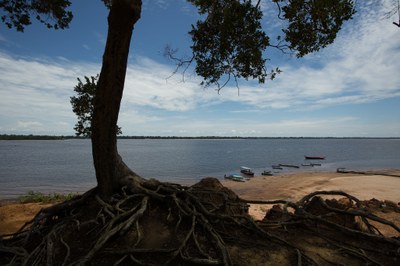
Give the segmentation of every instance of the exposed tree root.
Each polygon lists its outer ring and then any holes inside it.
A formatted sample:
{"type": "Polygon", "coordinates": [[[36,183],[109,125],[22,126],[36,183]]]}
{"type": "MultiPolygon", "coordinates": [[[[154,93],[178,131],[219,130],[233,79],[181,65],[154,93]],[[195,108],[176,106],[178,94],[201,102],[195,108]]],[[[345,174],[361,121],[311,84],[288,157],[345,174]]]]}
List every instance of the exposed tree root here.
{"type": "Polygon", "coordinates": [[[215,179],[208,178],[195,185],[188,187],[151,180],[134,187],[124,187],[119,194],[115,195],[107,203],[99,197],[94,189],[72,200],[43,210],[18,232],[3,239],[0,245],[0,264],[5,265],[205,265],[270,265],[283,264],[290,265],[347,264],[362,263],[376,265],[397,265],[400,260],[400,238],[390,238],[380,234],[370,221],[392,227],[400,233],[399,227],[364,210],[361,202],[351,195],[338,191],[324,191],[311,193],[296,203],[285,201],[246,201],[239,198],[235,193],[224,187],[215,179]],[[279,204],[280,214],[273,219],[268,219],[268,214],[263,221],[254,221],[247,213],[248,203],[279,204]],[[340,196],[348,199],[345,205],[332,201],[322,200],[321,195],[340,196]],[[355,217],[359,217],[357,227],[355,217]]]}

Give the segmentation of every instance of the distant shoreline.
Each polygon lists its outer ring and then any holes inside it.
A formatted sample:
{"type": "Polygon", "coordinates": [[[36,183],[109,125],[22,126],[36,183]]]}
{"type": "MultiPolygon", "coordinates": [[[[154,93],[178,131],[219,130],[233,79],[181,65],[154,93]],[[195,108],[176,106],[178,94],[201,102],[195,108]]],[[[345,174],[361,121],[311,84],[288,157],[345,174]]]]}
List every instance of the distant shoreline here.
{"type": "MultiPolygon", "coordinates": [[[[199,139],[218,140],[233,139],[231,140],[240,139],[278,139],[302,139],[300,140],[309,139],[400,139],[400,137],[256,137],[228,136],[118,136],[117,139],[168,139],[166,140],[175,139],[199,139]]],[[[89,138],[71,135],[67,136],[49,135],[35,135],[31,134],[27,135],[5,134],[0,134],[0,140],[55,140],[78,139],[89,139],[89,138]]]]}

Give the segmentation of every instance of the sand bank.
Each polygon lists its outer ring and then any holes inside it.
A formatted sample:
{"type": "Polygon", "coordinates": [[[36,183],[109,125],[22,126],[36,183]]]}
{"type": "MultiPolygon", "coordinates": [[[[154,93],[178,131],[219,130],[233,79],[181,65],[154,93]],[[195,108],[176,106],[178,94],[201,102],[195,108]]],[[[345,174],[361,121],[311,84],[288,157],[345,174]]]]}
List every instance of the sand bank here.
{"type": "Polygon", "coordinates": [[[53,204],[29,203],[22,204],[18,203],[11,203],[3,202],[0,206],[0,235],[5,234],[9,234],[18,231],[25,223],[29,221],[43,208],[51,206],[53,204]]]}
{"type": "MultiPolygon", "coordinates": [[[[399,177],[382,175],[371,172],[367,174],[358,174],[330,172],[298,173],[273,176],[259,176],[251,178],[245,182],[238,182],[227,180],[223,181],[224,186],[230,188],[242,198],[249,200],[282,200],[297,201],[309,193],[320,190],[340,190],[350,194],[361,200],[368,200],[374,198],[381,200],[389,200],[399,204],[400,201],[400,170],[391,170],[382,172],[386,174],[398,175],[399,177]]],[[[250,205],[250,214],[257,219],[262,219],[266,212],[270,206],[260,205],[250,205]]]]}
{"type": "MultiPolygon", "coordinates": [[[[252,178],[248,181],[244,182],[236,182],[227,180],[223,181],[223,184],[237,193],[242,198],[250,200],[273,200],[278,199],[294,201],[298,200],[307,194],[319,190],[341,190],[359,198],[361,200],[366,200],[374,198],[381,200],[389,200],[397,203],[400,202],[400,177],[387,176],[375,174],[360,175],[356,174],[328,173],[319,172],[313,173],[298,173],[275,176],[260,176],[252,178]]],[[[26,204],[10,203],[3,202],[0,206],[0,235],[14,232],[20,228],[25,222],[30,220],[40,209],[51,205],[47,204],[30,203],[26,204]]],[[[270,206],[252,204],[250,208],[250,214],[257,219],[262,219],[270,206]]],[[[400,176],[400,170],[394,170],[385,173],[395,174],[400,176]]],[[[395,216],[395,222],[400,224],[400,217],[395,216]]]]}
{"type": "Polygon", "coordinates": [[[241,197],[245,199],[264,200],[268,200],[281,199],[285,200],[296,201],[307,194],[319,190],[340,190],[351,194],[362,200],[374,198],[385,200],[390,200],[396,202],[400,202],[400,174],[400,170],[392,170],[390,173],[399,175],[399,177],[381,175],[377,174],[366,174],[362,175],[358,174],[329,172],[308,173],[298,173],[274,176],[259,176],[251,178],[245,182],[236,182],[228,180],[223,181],[223,185],[235,191],[241,197]]]}

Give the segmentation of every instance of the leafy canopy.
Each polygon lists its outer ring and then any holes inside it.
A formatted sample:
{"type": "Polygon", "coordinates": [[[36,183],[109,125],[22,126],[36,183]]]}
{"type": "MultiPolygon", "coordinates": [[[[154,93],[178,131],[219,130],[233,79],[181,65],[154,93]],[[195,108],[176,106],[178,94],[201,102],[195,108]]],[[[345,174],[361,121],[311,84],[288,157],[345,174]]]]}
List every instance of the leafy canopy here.
{"type": "MultiPolygon", "coordinates": [[[[309,0],[292,0],[287,4],[281,8],[284,13],[283,17],[290,23],[287,29],[283,29],[285,36],[285,41],[289,44],[289,48],[297,52],[297,56],[300,57],[312,52],[318,51],[330,44],[335,40],[337,34],[341,28],[344,21],[351,19],[355,12],[353,1],[345,0],[321,0],[317,1],[309,0]]],[[[284,0],[275,0],[279,5],[279,2],[287,2],[284,0]]]]}
{"type": "Polygon", "coordinates": [[[228,80],[232,75],[235,79],[240,78],[250,78],[257,79],[261,83],[265,82],[266,72],[265,65],[266,61],[263,57],[262,53],[269,45],[269,38],[262,30],[261,24],[262,12],[249,1],[242,3],[238,1],[189,1],[197,6],[200,14],[209,14],[206,19],[202,21],[198,21],[189,33],[192,37],[193,43],[192,47],[194,58],[196,62],[196,73],[204,78],[203,85],[217,84],[223,75],[228,75],[228,80]]]}
{"type": "Polygon", "coordinates": [[[67,9],[72,3],[68,0],[0,0],[1,20],[5,23],[8,28],[14,28],[18,31],[23,32],[25,27],[31,24],[31,16],[33,16],[39,21],[49,28],[59,29],[63,29],[67,28],[73,17],[72,11],[67,11],[67,9]]]}
{"type": "MultiPolygon", "coordinates": [[[[345,21],[351,19],[355,12],[353,0],[272,0],[278,8],[277,16],[288,23],[282,30],[284,34],[284,39],[278,38],[278,44],[271,44],[270,39],[262,28],[263,14],[260,8],[260,0],[258,2],[249,0],[187,0],[197,7],[200,14],[205,15],[203,20],[199,20],[189,33],[193,41],[193,59],[185,61],[178,59],[178,66],[196,61],[195,72],[205,80],[201,83],[206,86],[217,85],[219,89],[228,83],[232,76],[236,82],[238,78],[254,79],[263,84],[268,76],[271,80],[281,71],[277,68],[268,73],[266,69],[266,63],[268,59],[266,51],[267,47],[273,47],[281,50],[288,49],[299,57],[303,57],[309,53],[317,51],[332,43],[345,21]],[[220,85],[220,79],[225,79],[224,84],[220,85]]],[[[169,55],[173,59],[177,58],[169,55]]]]}

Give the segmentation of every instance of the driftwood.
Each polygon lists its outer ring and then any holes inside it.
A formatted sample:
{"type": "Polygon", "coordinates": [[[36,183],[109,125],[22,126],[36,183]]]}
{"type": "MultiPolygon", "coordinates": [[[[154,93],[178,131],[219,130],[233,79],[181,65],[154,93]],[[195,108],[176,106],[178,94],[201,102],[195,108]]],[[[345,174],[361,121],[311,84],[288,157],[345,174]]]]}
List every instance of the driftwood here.
{"type": "Polygon", "coordinates": [[[152,181],[135,189],[134,194],[129,188],[124,188],[107,203],[98,197],[95,189],[70,201],[44,209],[17,233],[3,237],[0,247],[0,265],[183,265],[307,265],[352,264],[397,265],[400,260],[400,240],[379,234],[370,221],[388,226],[400,233],[400,229],[393,223],[365,211],[361,201],[351,195],[338,191],[323,191],[311,193],[297,203],[282,200],[272,201],[252,201],[240,199],[235,193],[224,187],[216,179],[208,178],[190,187],[152,181]],[[278,204],[281,211],[279,219],[255,221],[247,214],[248,203],[267,204],[278,204]],[[339,220],[359,217],[367,231],[343,224],[339,220]],[[322,199],[321,195],[328,196],[341,196],[347,199],[348,205],[344,207],[322,199]]]}

